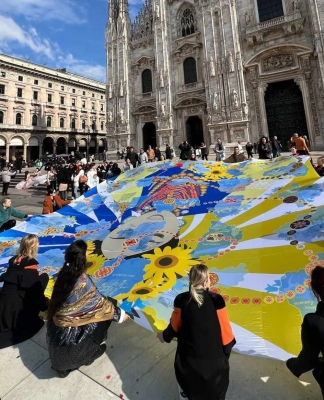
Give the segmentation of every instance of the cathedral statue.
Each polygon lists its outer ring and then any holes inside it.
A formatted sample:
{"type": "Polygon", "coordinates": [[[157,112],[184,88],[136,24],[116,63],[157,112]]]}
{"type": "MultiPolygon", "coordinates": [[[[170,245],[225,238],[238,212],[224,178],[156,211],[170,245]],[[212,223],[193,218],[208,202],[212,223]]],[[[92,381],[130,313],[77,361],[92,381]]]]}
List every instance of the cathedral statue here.
{"type": "Polygon", "coordinates": [[[119,114],[119,120],[121,124],[124,124],[125,122],[124,112],[123,109],[120,109],[119,114]]]}
{"type": "Polygon", "coordinates": [[[123,97],[124,95],[124,86],[123,81],[120,81],[120,85],[119,90],[120,88],[119,93],[120,97],[123,97]]]}
{"type": "Polygon", "coordinates": [[[212,56],[210,56],[209,63],[209,68],[210,76],[213,77],[215,76],[215,66],[214,61],[212,56]]]}
{"type": "Polygon", "coordinates": [[[164,117],[165,117],[166,113],[166,106],[164,102],[162,102],[161,105],[161,116],[164,117]]]}
{"type": "Polygon", "coordinates": [[[293,10],[294,12],[298,12],[300,11],[300,7],[299,0],[293,0],[292,5],[293,6],[293,10]]]}
{"type": "Polygon", "coordinates": [[[251,18],[249,13],[246,11],[244,15],[245,20],[245,24],[246,26],[250,26],[251,22],[251,18]]]}
{"type": "Polygon", "coordinates": [[[237,108],[238,106],[238,94],[236,90],[234,89],[232,89],[231,96],[232,104],[234,108],[237,108]]]}
{"type": "Polygon", "coordinates": [[[235,70],[234,62],[232,52],[229,52],[228,55],[228,71],[231,73],[233,73],[235,70]]]}
{"type": "Polygon", "coordinates": [[[112,86],[111,82],[109,82],[108,87],[108,98],[111,99],[112,97],[112,86]]]}
{"type": "Polygon", "coordinates": [[[108,121],[109,123],[112,122],[112,111],[108,111],[108,121]]]}
{"type": "Polygon", "coordinates": [[[215,92],[213,96],[212,107],[213,111],[216,112],[218,111],[218,94],[215,92]]]}
{"type": "Polygon", "coordinates": [[[160,9],[158,4],[156,2],[155,9],[155,15],[157,20],[161,19],[160,18],[160,9]]]}
{"type": "Polygon", "coordinates": [[[160,73],[160,87],[163,88],[164,88],[164,77],[163,70],[161,70],[160,73]]]}
{"type": "Polygon", "coordinates": [[[243,103],[243,119],[246,120],[249,118],[249,109],[247,103],[243,103]]]}

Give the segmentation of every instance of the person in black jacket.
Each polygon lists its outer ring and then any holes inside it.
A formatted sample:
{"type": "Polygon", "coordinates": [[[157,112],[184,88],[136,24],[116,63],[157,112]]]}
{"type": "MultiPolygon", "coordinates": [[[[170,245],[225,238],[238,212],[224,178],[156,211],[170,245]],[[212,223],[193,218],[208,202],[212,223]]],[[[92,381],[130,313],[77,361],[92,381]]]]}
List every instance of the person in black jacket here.
{"type": "Polygon", "coordinates": [[[130,147],[125,158],[125,162],[128,158],[135,169],[136,168],[138,161],[138,154],[134,152],[134,148],[132,147],[130,147]]]}
{"type": "Polygon", "coordinates": [[[172,159],[172,154],[173,150],[171,148],[169,144],[166,144],[166,147],[165,152],[166,158],[167,160],[172,159]]]}
{"type": "Polygon", "coordinates": [[[0,282],[4,283],[0,294],[0,349],[22,342],[32,337],[40,330],[44,323],[44,321],[38,317],[39,312],[47,310],[47,298],[43,295],[50,277],[45,273],[39,275],[38,269],[38,262],[35,258],[38,251],[38,239],[36,235],[31,234],[22,239],[17,255],[10,259],[7,271],[0,276],[0,282]]]}
{"type": "Polygon", "coordinates": [[[191,155],[191,148],[190,144],[186,141],[185,141],[181,144],[179,145],[180,153],[180,159],[182,160],[186,160],[190,159],[191,155]]]}
{"type": "Polygon", "coordinates": [[[301,335],[302,349],[298,357],[287,360],[286,364],[289,370],[298,378],[304,373],[313,370],[313,374],[321,388],[323,399],[324,397],[324,361],[322,357],[319,357],[319,353],[324,354],[324,267],[318,266],[312,271],[310,287],[318,301],[317,309],[315,313],[310,313],[305,315],[302,325],[301,335]]]}
{"type": "Polygon", "coordinates": [[[189,274],[190,291],[179,294],[174,301],[174,307],[169,326],[162,332],[158,334],[158,339],[162,342],[170,343],[173,338],[177,337],[178,343],[175,359],[175,372],[177,380],[189,400],[224,400],[229,383],[229,358],[231,350],[236,342],[228,318],[224,300],[222,296],[208,291],[210,284],[208,269],[205,265],[200,264],[192,267],[189,274]]]}
{"type": "Polygon", "coordinates": [[[264,137],[262,137],[259,142],[258,149],[259,159],[272,159],[273,155],[272,152],[272,148],[268,138],[264,137]]]}

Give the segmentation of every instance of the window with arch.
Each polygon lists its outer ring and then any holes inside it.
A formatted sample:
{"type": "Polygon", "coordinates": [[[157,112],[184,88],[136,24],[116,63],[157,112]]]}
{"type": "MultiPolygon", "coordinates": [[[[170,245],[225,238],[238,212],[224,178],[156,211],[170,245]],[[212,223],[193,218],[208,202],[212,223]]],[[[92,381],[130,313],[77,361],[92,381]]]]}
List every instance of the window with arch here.
{"type": "Polygon", "coordinates": [[[142,73],[142,94],[152,92],[152,73],[150,69],[145,69],[142,73]]]}
{"type": "Polygon", "coordinates": [[[96,124],[93,120],[91,127],[91,128],[94,132],[96,129],[96,124]]]}
{"type": "Polygon", "coordinates": [[[16,125],[21,125],[22,123],[22,117],[21,113],[17,113],[16,116],[16,125]]]}
{"type": "Polygon", "coordinates": [[[64,118],[60,118],[60,128],[64,128],[64,118]]]}
{"type": "Polygon", "coordinates": [[[49,116],[47,118],[47,127],[51,127],[52,125],[52,118],[53,117],[49,116]]]}
{"type": "Polygon", "coordinates": [[[34,114],[32,117],[32,126],[37,126],[37,121],[38,123],[37,119],[38,121],[37,115],[34,114]]]}
{"type": "Polygon", "coordinates": [[[182,37],[184,37],[192,34],[195,33],[195,21],[194,14],[192,9],[187,8],[182,12],[180,21],[181,27],[181,31],[182,37]]]}
{"type": "Polygon", "coordinates": [[[104,130],[104,123],[105,122],[101,121],[101,130],[104,130]]]}
{"type": "Polygon", "coordinates": [[[72,118],[71,121],[71,129],[75,129],[76,125],[75,120],[75,118],[72,118]]]}
{"type": "Polygon", "coordinates": [[[257,0],[258,9],[259,17],[259,22],[267,21],[268,20],[282,16],[284,13],[283,7],[282,0],[257,0]]]}
{"type": "Polygon", "coordinates": [[[85,129],[86,128],[86,124],[85,120],[82,120],[82,129],[85,129]]]}
{"type": "Polygon", "coordinates": [[[184,72],[184,83],[187,84],[196,83],[197,81],[197,75],[196,60],[192,57],[186,58],[183,64],[184,72]]]}
{"type": "Polygon", "coordinates": [[[0,111],[0,124],[3,124],[4,122],[4,112],[2,111],[0,111]]]}

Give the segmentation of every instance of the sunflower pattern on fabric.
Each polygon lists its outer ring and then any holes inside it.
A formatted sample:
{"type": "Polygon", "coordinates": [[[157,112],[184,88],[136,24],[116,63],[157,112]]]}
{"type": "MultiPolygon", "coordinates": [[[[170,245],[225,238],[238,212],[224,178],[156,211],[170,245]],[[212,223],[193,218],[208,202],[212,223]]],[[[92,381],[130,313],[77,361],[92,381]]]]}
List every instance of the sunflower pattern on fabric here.
{"type": "Polygon", "coordinates": [[[311,271],[318,265],[324,265],[324,178],[319,178],[311,165],[308,157],[281,157],[270,162],[252,160],[237,164],[182,161],[176,160],[146,164],[119,176],[115,181],[107,181],[90,190],[83,196],[50,216],[35,216],[11,230],[0,234],[0,271],[6,271],[8,258],[14,254],[21,238],[28,233],[36,233],[40,239],[39,270],[49,273],[51,277],[46,293],[49,297],[56,277],[64,261],[64,251],[75,239],[85,239],[88,245],[87,260],[88,272],[102,294],[118,299],[121,308],[133,315],[136,322],[150,329],[163,330],[168,323],[176,294],[189,290],[188,272],[195,263],[204,263],[210,269],[211,291],[221,294],[227,304],[228,312],[237,341],[236,350],[284,360],[300,351],[300,327],[303,316],[316,308],[309,289],[311,271]]]}

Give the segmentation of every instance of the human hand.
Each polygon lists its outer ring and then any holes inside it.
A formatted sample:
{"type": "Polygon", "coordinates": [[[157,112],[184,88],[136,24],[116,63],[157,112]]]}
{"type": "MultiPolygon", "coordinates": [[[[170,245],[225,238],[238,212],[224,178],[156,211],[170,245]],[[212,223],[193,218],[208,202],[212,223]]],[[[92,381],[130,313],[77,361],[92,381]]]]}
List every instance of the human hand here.
{"type": "Polygon", "coordinates": [[[163,337],[163,333],[161,332],[157,334],[157,337],[161,343],[164,343],[165,341],[163,337]]]}
{"type": "Polygon", "coordinates": [[[123,319],[123,323],[124,322],[129,319],[129,317],[127,313],[126,312],[123,319]]]}
{"type": "Polygon", "coordinates": [[[32,215],[27,215],[28,218],[34,216],[32,215]]]}

